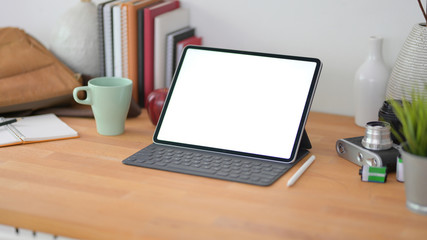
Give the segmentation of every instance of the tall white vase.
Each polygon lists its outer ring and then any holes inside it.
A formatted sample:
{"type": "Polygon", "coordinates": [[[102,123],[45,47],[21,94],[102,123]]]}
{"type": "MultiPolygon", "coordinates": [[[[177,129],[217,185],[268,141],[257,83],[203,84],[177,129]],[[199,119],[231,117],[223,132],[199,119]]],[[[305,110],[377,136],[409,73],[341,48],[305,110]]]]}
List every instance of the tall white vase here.
{"type": "Polygon", "coordinates": [[[399,54],[394,67],[393,68],[387,88],[387,98],[394,99],[402,99],[403,97],[408,100],[411,100],[411,92],[415,89],[421,89],[427,86],[427,28],[425,23],[421,23],[413,26],[412,30],[406,40],[399,54]]]}
{"type": "Polygon", "coordinates": [[[368,56],[364,63],[359,68],[356,73],[354,81],[355,112],[355,123],[360,126],[365,127],[366,123],[370,121],[378,121],[378,112],[384,102],[388,78],[390,74],[390,70],[383,61],[382,50],[382,37],[372,36],[369,39],[369,49],[368,56]]]}

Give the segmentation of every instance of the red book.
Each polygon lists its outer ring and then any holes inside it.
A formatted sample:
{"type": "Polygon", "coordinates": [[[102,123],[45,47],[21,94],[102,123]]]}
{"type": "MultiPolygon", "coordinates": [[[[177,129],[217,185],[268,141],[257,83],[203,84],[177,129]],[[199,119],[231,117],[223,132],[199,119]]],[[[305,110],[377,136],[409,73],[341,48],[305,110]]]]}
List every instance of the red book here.
{"type": "Polygon", "coordinates": [[[202,37],[193,36],[178,42],[176,46],[176,54],[175,52],[176,59],[174,69],[175,69],[179,62],[184,48],[189,45],[202,45],[202,37]]]}
{"type": "Polygon", "coordinates": [[[146,98],[150,92],[154,91],[154,21],[155,17],[162,14],[178,8],[181,6],[179,0],[174,0],[172,1],[168,1],[161,3],[155,5],[144,9],[144,71],[144,97],[146,98]]]}

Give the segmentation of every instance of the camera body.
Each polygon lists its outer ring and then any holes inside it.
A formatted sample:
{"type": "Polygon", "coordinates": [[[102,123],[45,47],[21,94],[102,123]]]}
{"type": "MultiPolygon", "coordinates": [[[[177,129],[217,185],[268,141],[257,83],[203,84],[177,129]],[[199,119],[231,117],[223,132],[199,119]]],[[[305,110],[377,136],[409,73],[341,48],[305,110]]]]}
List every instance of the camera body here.
{"type": "Polygon", "coordinates": [[[384,150],[373,150],[365,148],[362,144],[363,136],[359,136],[361,137],[356,137],[340,139],[336,142],[336,149],[339,156],[352,162],[362,167],[365,164],[376,167],[387,167],[387,172],[394,172],[396,169],[396,159],[399,154],[399,152],[397,148],[393,146],[391,148],[384,150]]]}
{"type": "Polygon", "coordinates": [[[341,139],[336,142],[336,150],[339,156],[352,162],[360,166],[367,165],[374,167],[387,167],[387,172],[392,172],[396,170],[396,166],[397,158],[399,154],[399,150],[395,147],[391,138],[390,129],[390,125],[388,122],[380,121],[373,121],[366,124],[366,129],[365,136],[341,139]]]}

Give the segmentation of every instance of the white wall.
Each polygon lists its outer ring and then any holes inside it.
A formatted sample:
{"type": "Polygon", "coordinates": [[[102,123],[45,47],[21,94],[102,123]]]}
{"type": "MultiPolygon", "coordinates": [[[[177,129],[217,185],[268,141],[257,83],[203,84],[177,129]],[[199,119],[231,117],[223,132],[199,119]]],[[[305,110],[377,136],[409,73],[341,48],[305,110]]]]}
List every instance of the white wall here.
{"type": "MultiPolygon", "coordinates": [[[[320,58],[325,63],[313,104],[312,110],[347,115],[353,115],[353,96],[352,85],[355,72],[364,60],[367,54],[368,36],[377,35],[384,37],[384,44],[383,53],[386,64],[392,67],[402,45],[414,24],[424,21],[416,0],[181,0],[182,6],[191,9],[191,23],[196,28],[197,34],[204,38],[204,45],[283,54],[307,56],[320,58]]],[[[49,47],[49,35],[56,19],[64,13],[67,9],[76,4],[79,0],[22,0],[16,1],[0,0],[0,27],[9,26],[16,26],[22,28],[37,38],[49,47]]]]}

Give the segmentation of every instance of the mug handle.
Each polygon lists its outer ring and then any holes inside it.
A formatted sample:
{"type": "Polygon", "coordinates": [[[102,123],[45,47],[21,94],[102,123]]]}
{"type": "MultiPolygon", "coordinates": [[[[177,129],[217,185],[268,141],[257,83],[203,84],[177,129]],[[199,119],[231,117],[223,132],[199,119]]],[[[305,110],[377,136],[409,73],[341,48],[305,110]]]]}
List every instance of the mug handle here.
{"type": "Polygon", "coordinates": [[[88,105],[92,105],[91,90],[88,86],[82,86],[80,87],[76,87],[73,91],[73,97],[76,102],[82,104],[88,105]],[[80,91],[85,91],[86,93],[86,99],[82,99],[84,100],[78,98],[78,92],[80,91]]]}

